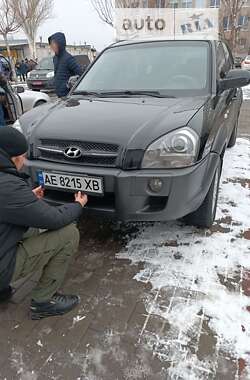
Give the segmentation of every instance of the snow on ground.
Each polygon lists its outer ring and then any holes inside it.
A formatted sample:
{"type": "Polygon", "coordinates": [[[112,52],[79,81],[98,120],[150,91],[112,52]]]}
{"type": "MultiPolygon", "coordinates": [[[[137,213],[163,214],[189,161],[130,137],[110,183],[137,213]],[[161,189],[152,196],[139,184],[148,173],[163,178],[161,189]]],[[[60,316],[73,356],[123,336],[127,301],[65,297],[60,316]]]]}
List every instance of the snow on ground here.
{"type": "Polygon", "coordinates": [[[250,84],[249,86],[243,87],[243,96],[244,100],[250,100],[250,84]]]}
{"type": "Polygon", "coordinates": [[[229,360],[233,358],[244,360],[249,365],[250,339],[250,314],[247,310],[250,300],[244,288],[250,267],[250,242],[245,235],[250,226],[250,140],[238,139],[235,148],[228,150],[225,155],[217,217],[217,221],[212,229],[203,231],[176,223],[156,223],[151,226],[144,226],[135,239],[129,242],[125,250],[118,254],[118,258],[128,258],[134,263],[143,262],[145,267],[136,275],[135,280],[152,283],[152,298],[145,301],[149,315],[156,315],[164,318],[169,326],[168,332],[160,337],[147,332],[147,320],[141,332],[140,342],[153,350],[153,354],[170,363],[168,379],[200,380],[213,378],[217,370],[218,358],[222,354],[229,360]],[[198,354],[201,335],[204,331],[206,325],[207,336],[214,340],[214,347],[205,358],[198,354]]]}

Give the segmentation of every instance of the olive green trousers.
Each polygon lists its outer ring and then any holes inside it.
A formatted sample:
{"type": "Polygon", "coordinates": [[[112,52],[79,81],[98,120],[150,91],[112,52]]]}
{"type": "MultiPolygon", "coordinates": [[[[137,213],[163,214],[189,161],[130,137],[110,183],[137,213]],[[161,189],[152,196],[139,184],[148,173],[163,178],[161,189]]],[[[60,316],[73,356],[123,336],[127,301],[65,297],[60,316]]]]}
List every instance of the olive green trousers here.
{"type": "Polygon", "coordinates": [[[61,286],[66,274],[69,264],[79,245],[79,232],[76,226],[72,224],[55,231],[48,231],[40,233],[38,229],[30,229],[18,246],[16,262],[14,274],[12,278],[13,282],[25,277],[37,271],[39,280],[32,292],[31,296],[34,301],[39,302],[44,302],[49,300],[61,286]]]}

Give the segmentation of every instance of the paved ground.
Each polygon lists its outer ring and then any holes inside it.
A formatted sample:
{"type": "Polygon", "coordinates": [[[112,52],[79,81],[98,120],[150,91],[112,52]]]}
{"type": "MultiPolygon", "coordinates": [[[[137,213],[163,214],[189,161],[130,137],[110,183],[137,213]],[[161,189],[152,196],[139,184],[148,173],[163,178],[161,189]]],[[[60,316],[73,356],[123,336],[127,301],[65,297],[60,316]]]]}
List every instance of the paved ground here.
{"type": "MultiPolygon", "coordinates": [[[[29,292],[34,279],[20,284],[12,303],[0,308],[0,380],[42,380],[46,379],[81,380],[198,380],[208,379],[225,380],[250,378],[246,371],[249,356],[245,348],[249,342],[249,325],[248,314],[242,312],[243,305],[247,309],[250,292],[250,264],[245,255],[250,250],[247,202],[250,186],[248,146],[243,140],[232,157],[233,172],[228,165],[225,171],[218,221],[211,230],[206,232],[187,228],[179,224],[136,225],[118,226],[91,220],[81,220],[81,244],[78,256],[74,260],[65,283],[64,291],[80,293],[82,301],[79,309],[63,318],[52,318],[41,321],[31,321],[28,314],[29,292]]],[[[249,116],[250,104],[245,101],[241,115],[240,134],[250,135],[249,116]]]]}

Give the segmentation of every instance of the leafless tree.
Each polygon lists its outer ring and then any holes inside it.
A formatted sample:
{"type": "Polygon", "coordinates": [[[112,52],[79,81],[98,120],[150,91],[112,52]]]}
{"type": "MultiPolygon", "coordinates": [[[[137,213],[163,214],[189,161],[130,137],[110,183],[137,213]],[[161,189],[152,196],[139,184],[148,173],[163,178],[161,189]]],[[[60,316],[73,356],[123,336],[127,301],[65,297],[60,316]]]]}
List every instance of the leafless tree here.
{"type": "Polygon", "coordinates": [[[36,38],[39,27],[48,19],[52,17],[52,12],[54,4],[54,0],[11,0],[12,9],[16,16],[17,20],[25,34],[28,40],[30,51],[31,57],[35,59],[36,57],[36,38]]]}
{"type": "Polygon", "coordinates": [[[15,70],[14,63],[12,59],[11,54],[8,38],[9,34],[17,32],[20,28],[20,24],[17,20],[16,13],[17,12],[13,10],[11,6],[11,0],[1,0],[0,3],[0,34],[3,38],[6,46],[7,52],[8,57],[10,62],[13,75],[13,78],[16,79],[16,75],[15,70]]]}
{"type": "Polygon", "coordinates": [[[113,21],[114,11],[115,7],[120,8],[128,8],[136,6],[136,5],[139,6],[139,0],[138,1],[132,0],[91,0],[92,4],[98,15],[100,19],[109,25],[113,27],[114,27],[114,19],[113,21]]]}
{"type": "Polygon", "coordinates": [[[238,20],[241,13],[242,8],[245,2],[245,0],[222,0],[221,9],[221,15],[222,31],[224,38],[226,38],[231,48],[234,53],[237,46],[238,34],[240,30],[241,26],[239,26],[238,20]],[[224,15],[229,17],[230,27],[230,29],[227,33],[227,39],[224,31],[223,20],[224,15]]]}

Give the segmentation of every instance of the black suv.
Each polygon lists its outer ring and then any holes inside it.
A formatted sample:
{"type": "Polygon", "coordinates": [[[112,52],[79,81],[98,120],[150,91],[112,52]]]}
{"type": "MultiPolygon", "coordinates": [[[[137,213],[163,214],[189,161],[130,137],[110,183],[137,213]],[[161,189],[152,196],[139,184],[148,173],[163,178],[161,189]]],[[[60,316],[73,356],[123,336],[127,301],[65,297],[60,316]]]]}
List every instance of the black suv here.
{"type": "Polygon", "coordinates": [[[23,116],[16,125],[28,137],[30,146],[27,168],[35,184],[39,183],[45,185],[47,201],[57,203],[72,201],[74,191],[80,190],[89,194],[89,203],[84,211],[107,215],[125,221],[162,221],[185,217],[187,222],[198,226],[209,227],[215,219],[219,184],[225,149],[234,145],[236,140],[238,120],[242,98],[241,87],[250,84],[250,72],[235,69],[232,55],[225,42],[205,40],[155,40],[120,42],[106,48],[73,87],[67,99],[51,105],[46,105],[23,116]]]}

